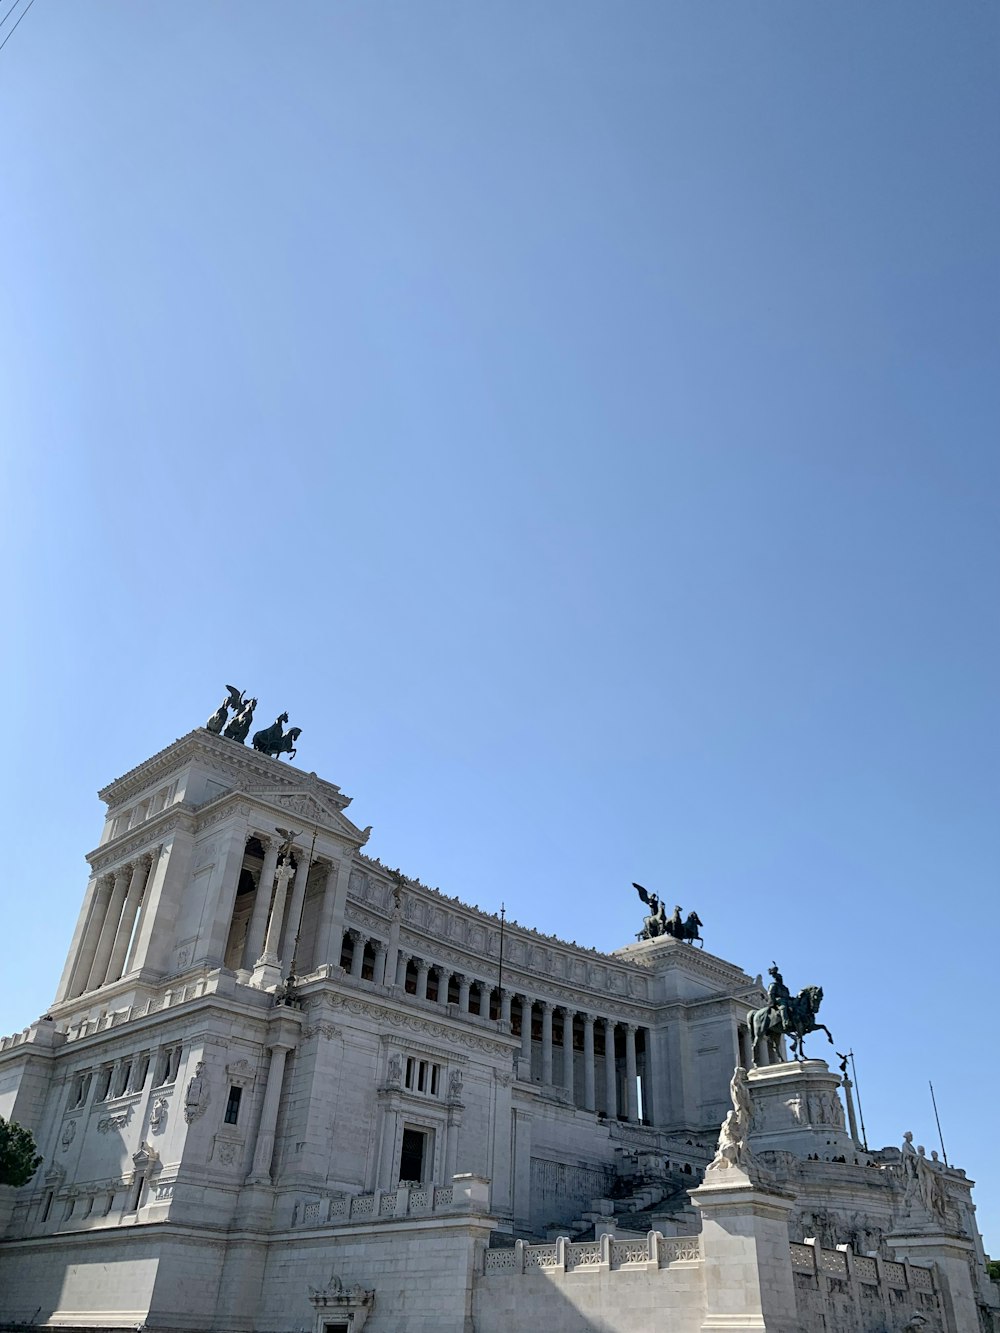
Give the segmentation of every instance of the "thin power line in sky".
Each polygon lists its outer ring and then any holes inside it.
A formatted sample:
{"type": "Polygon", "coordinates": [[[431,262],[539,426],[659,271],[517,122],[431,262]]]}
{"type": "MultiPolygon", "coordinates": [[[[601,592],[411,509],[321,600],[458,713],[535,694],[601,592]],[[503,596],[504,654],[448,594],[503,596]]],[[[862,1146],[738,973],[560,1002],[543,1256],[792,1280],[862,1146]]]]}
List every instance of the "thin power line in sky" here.
{"type": "MultiPolygon", "coordinates": [[[[1,52],[23,19],[36,0],[28,0],[27,6],[23,9],[10,31],[0,44],[0,50],[1,52]]],[[[0,20],[0,28],[6,21],[20,0],[14,0],[14,3],[4,16],[3,20],[0,20]]]]}

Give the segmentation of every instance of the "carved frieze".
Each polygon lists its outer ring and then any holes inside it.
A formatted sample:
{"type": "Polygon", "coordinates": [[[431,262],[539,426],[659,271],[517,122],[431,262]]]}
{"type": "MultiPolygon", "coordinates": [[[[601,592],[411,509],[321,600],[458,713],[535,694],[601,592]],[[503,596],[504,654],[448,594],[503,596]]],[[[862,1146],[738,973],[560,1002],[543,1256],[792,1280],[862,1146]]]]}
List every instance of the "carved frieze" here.
{"type": "Polygon", "coordinates": [[[476,1034],[458,1031],[452,1028],[414,1014],[399,1012],[352,996],[338,995],[330,998],[334,1004],[355,1015],[371,1018],[396,1029],[428,1034],[449,1045],[459,1044],[469,1049],[495,1055],[509,1056],[509,1045],[476,1034]]]}

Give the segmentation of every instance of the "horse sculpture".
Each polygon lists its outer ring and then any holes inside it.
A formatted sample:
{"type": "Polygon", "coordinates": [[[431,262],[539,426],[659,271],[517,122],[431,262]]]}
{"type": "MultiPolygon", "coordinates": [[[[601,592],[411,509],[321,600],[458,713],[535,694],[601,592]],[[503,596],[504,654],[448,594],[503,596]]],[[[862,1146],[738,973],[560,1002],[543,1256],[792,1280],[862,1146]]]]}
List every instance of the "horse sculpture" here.
{"type": "Polygon", "coordinates": [[[786,1002],[787,1022],[783,1022],[781,1009],[772,1003],[749,1014],[751,1042],[754,1047],[761,1038],[765,1039],[771,1063],[781,1062],[780,1039],[784,1035],[789,1037],[794,1060],[804,1060],[803,1045],[803,1036],[818,1029],[825,1032],[832,1045],[833,1039],[828,1028],[815,1019],[823,997],[823,988],[809,985],[786,1002]]]}
{"type": "Polygon", "coordinates": [[[692,911],[684,921],[673,919],[666,922],[665,933],[685,942],[692,943],[697,939],[704,948],[704,941],[700,934],[699,929],[703,924],[696,912],[692,911]]]}
{"type": "Polygon", "coordinates": [[[637,891],[642,902],[651,908],[650,914],[643,919],[643,930],[637,934],[637,939],[653,939],[666,936],[692,944],[696,939],[705,947],[699,929],[703,924],[695,911],[689,913],[686,920],[682,919],[680,905],[676,906],[672,917],[667,919],[663,903],[655,893],[650,893],[642,886],[633,881],[633,886],[637,891]]]}
{"type": "Polygon", "coordinates": [[[276,757],[282,754],[288,754],[290,759],[296,756],[296,743],[302,729],[294,726],[284,733],[281,726],[288,721],[288,714],[283,712],[271,726],[255,733],[252,739],[252,745],[255,750],[276,757]]]}

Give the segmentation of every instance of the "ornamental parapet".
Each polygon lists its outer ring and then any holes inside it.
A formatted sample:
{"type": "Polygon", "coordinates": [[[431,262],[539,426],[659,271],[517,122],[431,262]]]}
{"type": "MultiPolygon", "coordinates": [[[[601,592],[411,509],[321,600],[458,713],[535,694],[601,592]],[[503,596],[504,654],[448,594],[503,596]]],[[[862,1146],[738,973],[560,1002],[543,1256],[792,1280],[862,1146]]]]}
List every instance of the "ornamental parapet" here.
{"type": "Polygon", "coordinates": [[[666,1237],[654,1229],[644,1238],[615,1239],[606,1233],[593,1241],[572,1242],[566,1237],[559,1237],[555,1242],[534,1245],[518,1240],[512,1247],[488,1249],[485,1253],[484,1275],[523,1275],[537,1271],[551,1275],[578,1272],[650,1271],[669,1267],[676,1264],[695,1265],[702,1263],[700,1236],[666,1237]]]}
{"type": "Polygon", "coordinates": [[[488,1214],[490,1203],[490,1182],[485,1178],[467,1174],[455,1176],[451,1185],[426,1184],[398,1186],[395,1190],[382,1190],[352,1195],[344,1193],[303,1197],[295,1204],[291,1224],[294,1229],[340,1227],[368,1223],[382,1224],[394,1221],[413,1220],[430,1216],[488,1214]]]}

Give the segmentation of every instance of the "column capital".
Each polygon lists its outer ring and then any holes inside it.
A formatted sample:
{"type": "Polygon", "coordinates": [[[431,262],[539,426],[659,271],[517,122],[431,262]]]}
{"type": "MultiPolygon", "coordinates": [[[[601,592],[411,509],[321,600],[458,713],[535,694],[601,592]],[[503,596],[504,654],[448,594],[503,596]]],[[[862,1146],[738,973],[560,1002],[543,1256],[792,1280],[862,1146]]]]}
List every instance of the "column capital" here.
{"type": "Polygon", "coordinates": [[[592,1030],[594,1027],[596,1019],[594,1015],[584,1011],[582,1015],[585,1026],[592,1030]]]}
{"type": "Polygon", "coordinates": [[[433,964],[424,959],[417,959],[417,971],[420,973],[429,973],[433,965],[433,964]]]}
{"type": "Polygon", "coordinates": [[[367,944],[369,937],[360,929],[352,926],[347,928],[347,933],[350,938],[355,944],[359,942],[367,944]]]}
{"type": "Polygon", "coordinates": [[[535,1002],[538,1003],[546,1013],[550,1014],[554,1013],[555,1009],[558,1007],[554,1001],[548,1000],[539,1000],[535,1002]]]}

